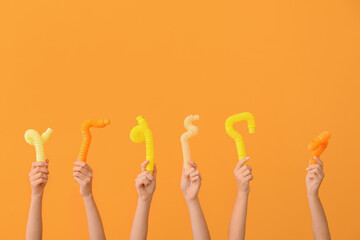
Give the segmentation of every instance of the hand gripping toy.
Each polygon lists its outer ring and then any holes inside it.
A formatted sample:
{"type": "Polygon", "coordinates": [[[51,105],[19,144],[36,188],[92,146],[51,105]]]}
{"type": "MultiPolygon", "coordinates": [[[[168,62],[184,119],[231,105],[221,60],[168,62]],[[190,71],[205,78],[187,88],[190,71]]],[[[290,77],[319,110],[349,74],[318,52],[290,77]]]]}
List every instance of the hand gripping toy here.
{"type": "Polygon", "coordinates": [[[130,133],[130,137],[133,142],[138,143],[145,141],[146,147],[146,158],[149,162],[147,166],[146,165],[146,170],[152,174],[154,169],[154,150],[152,133],[148,126],[147,122],[146,121],[142,116],[139,116],[135,119],[138,121],[138,125],[132,128],[132,129],[130,133]]]}
{"type": "Polygon", "coordinates": [[[43,145],[48,141],[50,136],[53,131],[53,130],[49,128],[40,136],[39,134],[36,130],[30,129],[25,132],[25,141],[31,145],[35,146],[36,156],[36,161],[44,162],[45,160],[44,147],[43,145]]]}
{"type": "Polygon", "coordinates": [[[252,114],[248,112],[244,112],[239,114],[238,114],[228,117],[225,123],[225,128],[228,135],[235,140],[238,154],[239,161],[244,158],[246,157],[245,147],[244,144],[243,140],[242,135],[237,132],[234,128],[233,125],[238,122],[246,120],[248,124],[249,133],[255,133],[255,123],[254,118],[252,114]]]}
{"type": "Polygon", "coordinates": [[[89,149],[91,141],[91,138],[90,127],[101,128],[102,128],[110,124],[110,120],[108,119],[102,119],[98,120],[87,120],[83,123],[81,127],[82,141],[78,158],[79,162],[80,161],[86,162],[89,149]]]}
{"type": "Polygon", "coordinates": [[[328,140],[332,137],[331,136],[330,132],[326,131],[325,131],[321,133],[308,144],[308,148],[311,152],[312,150],[310,161],[310,166],[311,164],[315,164],[317,163],[315,159],[314,160],[315,155],[318,159],[322,153],[326,148],[328,144],[328,140]]]}
{"type": "Polygon", "coordinates": [[[198,127],[194,126],[192,123],[193,121],[198,120],[199,120],[199,115],[191,115],[187,117],[186,117],[184,121],[184,126],[187,131],[181,135],[181,142],[182,146],[183,156],[184,165],[185,169],[188,169],[189,167],[188,162],[191,161],[191,155],[190,148],[189,139],[197,135],[198,131],[198,127]]]}

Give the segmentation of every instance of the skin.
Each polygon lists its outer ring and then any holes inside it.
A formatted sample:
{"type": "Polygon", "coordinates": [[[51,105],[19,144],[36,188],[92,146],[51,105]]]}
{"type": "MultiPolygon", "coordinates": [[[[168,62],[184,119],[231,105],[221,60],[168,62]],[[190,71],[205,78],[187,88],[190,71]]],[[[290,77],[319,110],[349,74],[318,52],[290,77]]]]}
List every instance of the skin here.
{"type": "Polygon", "coordinates": [[[147,238],[148,226],[148,222],[150,207],[153,195],[156,188],[156,181],[157,169],[155,164],[154,167],[153,175],[147,171],[146,172],[146,167],[149,163],[149,161],[144,161],[141,165],[141,173],[136,177],[135,182],[135,186],[137,190],[138,194],[138,202],[136,212],[134,218],[132,227],[130,235],[130,240],[144,240],[147,238]]]}
{"type": "Polygon", "coordinates": [[[42,199],[45,187],[47,183],[48,179],[48,173],[49,175],[48,167],[49,161],[47,158],[44,162],[36,162],[32,163],[32,167],[29,176],[31,187],[31,202],[30,207],[27,224],[26,235],[27,240],[42,240],[42,199]]]}
{"type": "Polygon", "coordinates": [[[93,171],[90,166],[86,163],[82,161],[74,161],[73,175],[74,179],[80,186],[80,193],[84,201],[87,217],[89,231],[89,235],[91,240],[104,240],[106,239],[102,223],[101,218],[94,199],[92,191],[92,185],[93,171]]]}
{"type": "Polygon", "coordinates": [[[237,190],[237,194],[234,205],[232,215],[230,220],[228,238],[230,240],[241,240],[245,239],[246,222],[247,210],[248,198],[250,190],[249,182],[253,179],[252,172],[252,168],[248,165],[243,165],[249,160],[249,156],[245,158],[240,160],[237,164],[235,168],[234,173],[236,180],[238,188],[237,190]]]}
{"type": "Polygon", "coordinates": [[[200,173],[197,169],[197,164],[191,161],[187,164],[191,167],[186,170],[183,166],[182,172],[181,183],[181,189],[183,193],[189,210],[193,237],[194,240],[207,240],[211,239],[210,235],[204,215],[198,198],[198,194],[200,189],[201,183],[201,177],[200,173]]]}
{"type": "Polygon", "coordinates": [[[323,179],[324,178],[323,163],[319,158],[315,157],[314,158],[318,164],[313,164],[309,166],[306,170],[308,171],[306,178],[306,184],[308,199],[312,220],[312,229],[313,235],[315,240],[330,240],[331,238],[326,216],[321,202],[319,196],[318,192],[323,179]]]}

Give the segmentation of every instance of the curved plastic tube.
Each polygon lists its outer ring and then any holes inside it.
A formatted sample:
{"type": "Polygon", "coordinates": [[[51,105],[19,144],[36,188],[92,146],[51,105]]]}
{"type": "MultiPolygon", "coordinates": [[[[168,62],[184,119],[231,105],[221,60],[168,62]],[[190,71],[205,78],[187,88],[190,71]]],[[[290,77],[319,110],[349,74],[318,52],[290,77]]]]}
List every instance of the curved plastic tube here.
{"type": "Polygon", "coordinates": [[[146,121],[142,116],[139,116],[135,119],[138,121],[138,125],[132,128],[132,129],[130,133],[130,137],[133,142],[138,143],[145,141],[146,149],[146,158],[149,162],[150,163],[146,166],[146,170],[152,174],[154,169],[154,150],[152,133],[148,126],[147,122],[146,121]]]}
{"type": "Polygon", "coordinates": [[[48,128],[40,137],[39,133],[36,130],[32,129],[27,130],[25,133],[25,141],[31,145],[35,146],[36,156],[36,161],[44,162],[45,160],[44,146],[43,145],[49,140],[50,136],[53,131],[51,128],[48,128]]]}
{"type": "Polygon", "coordinates": [[[110,124],[110,120],[108,119],[102,119],[98,120],[87,120],[83,123],[81,127],[82,141],[78,158],[79,162],[80,161],[86,162],[89,149],[91,141],[91,138],[90,127],[101,128],[102,128],[110,124]]]}
{"type": "Polygon", "coordinates": [[[317,163],[315,159],[314,158],[315,156],[319,158],[322,153],[326,148],[328,144],[328,142],[331,137],[331,136],[330,132],[326,131],[325,131],[321,133],[308,144],[308,148],[311,152],[312,150],[310,161],[310,166],[311,164],[315,164],[317,163]]]}
{"type": "Polygon", "coordinates": [[[255,133],[255,122],[254,118],[252,114],[248,112],[245,112],[231,116],[226,120],[225,125],[225,129],[228,135],[235,140],[236,145],[238,154],[239,161],[244,158],[246,157],[246,153],[242,135],[235,130],[233,126],[235,123],[246,120],[248,125],[249,133],[255,133]]]}
{"type": "Polygon", "coordinates": [[[183,156],[184,165],[185,169],[188,169],[189,167],[188,162],[191,161],[191,155],[190,148],[189,139],[197,135],[198,131],[198,127],[197,127],[191,123],[194,122],[192,121],[199,120],[199,115],[191,115],[187,117],[186,117],[184,121],[184,126],[187,131],[181,135],[181,142],[182,146],[183,156]]]}

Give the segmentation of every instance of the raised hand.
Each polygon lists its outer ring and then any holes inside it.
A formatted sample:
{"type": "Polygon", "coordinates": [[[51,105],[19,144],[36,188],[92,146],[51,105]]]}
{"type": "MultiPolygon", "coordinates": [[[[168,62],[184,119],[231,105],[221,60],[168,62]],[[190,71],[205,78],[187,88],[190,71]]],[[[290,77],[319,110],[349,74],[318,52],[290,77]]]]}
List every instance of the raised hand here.
{"type": "Polygon", "coordinates": [[[145,201],[151,199],[155,190],[156,186],[156,176],[157,172],[156,165],[154,166],[154,170],[153,175],[147,171],[146,172],[146,167],[149,163],[148,159],[141,164],[141,172],[137,177],[135,180],[135,184],[139,197],[139,199],[145,201]]]}
{"type": "Polygon", "coordinates": [[[197,169],[197,165],[195,162],[191,161],[187,163],[190,167],[186,170],[183,166],[181,181],[181,189],[183,192],[184,196],[186,200],[192,200],[197,199],[201,184],[201,177],[200,173],[197,169]]]}
{"type": "Polygon", "coordinates": [[[306,178],[306,185],[308,194],[313,195],[317,195],[321,184],[324,177],[323,164],[323,163],[319,158],[315,157],[314,158],[317,163],[318,164],[312,164],[306,169],[308,172],[306,178]]]}
{"type": "Polygon", "coordinates": [[[48,179],[48,173],[49,175],[48,167],[49,161],[50,160],[46,159],[45,162],[33,162],[32,165],[31,171],[29,174],[30,184],[31,182],[32,196],[35,197],[40,197],[43,195],[44,189],[47,183],[48,179]]]}
{"type": "Polygon", "coordinates": [[[252,168],[248,165],[243,165],[251,158],[247,157],[242,159],[237,163],[237,164],[235,168],[234,173],[238,187],[238,194],[244,194],[242,193],[248,194],[250,190],[249,183],[253,178],[252,173],[252,168]]]}

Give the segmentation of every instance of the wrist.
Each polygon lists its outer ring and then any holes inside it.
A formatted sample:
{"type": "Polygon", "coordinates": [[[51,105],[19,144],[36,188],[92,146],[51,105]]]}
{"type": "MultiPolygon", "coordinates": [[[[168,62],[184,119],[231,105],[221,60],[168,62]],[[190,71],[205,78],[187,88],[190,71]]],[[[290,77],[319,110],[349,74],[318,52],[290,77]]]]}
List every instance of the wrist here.
{"type": "Polygon", "coordinates": [[[237,196],[242,197],[246,197],[246,199],[249,195],[249,191],[238,191],[237,196]]]}
{"type": "Polygon", "coordinates": [[[152,197],[151,197],[147,199],[141,199],[139,196],[138,203],[138,207],[144,208],[142,207],[149,208],[150,208],[150,207],[152,201],[152,197]]]}
{"type": "Polygon", "coordinates": [[[42,192],[41,194],[36,194],[32,193],[31,196],[31,200],[42,200],[43,196],[42,192]]]}
{"type": "Polygon", "coordinates": [[[314,191],[310,192],[307,192],[308,198],[310,199],[319,198],[318,191],[314,191]]]}
{"type": "Polygon", "coordinates": [[[196,197],[189,199],[191,198],[186,198],[185,196],[185,198],[187,205],[190,205],[194,203],[199,202],[198,196],[194,196],[196,197]]]}
{"type": "Polygon", "coordinates": [[[92,193],[88,193],[90,194],[82,195],[83,200],[86,201],[94,199],[93,198],[93,197],[92,193]]]}
{"type": "Polygon", "coordinates": [[[148,195],[150,196],[144,197],[139,196],[138,201],[138,203],[151,203],[153,195],[148,195]]]}

